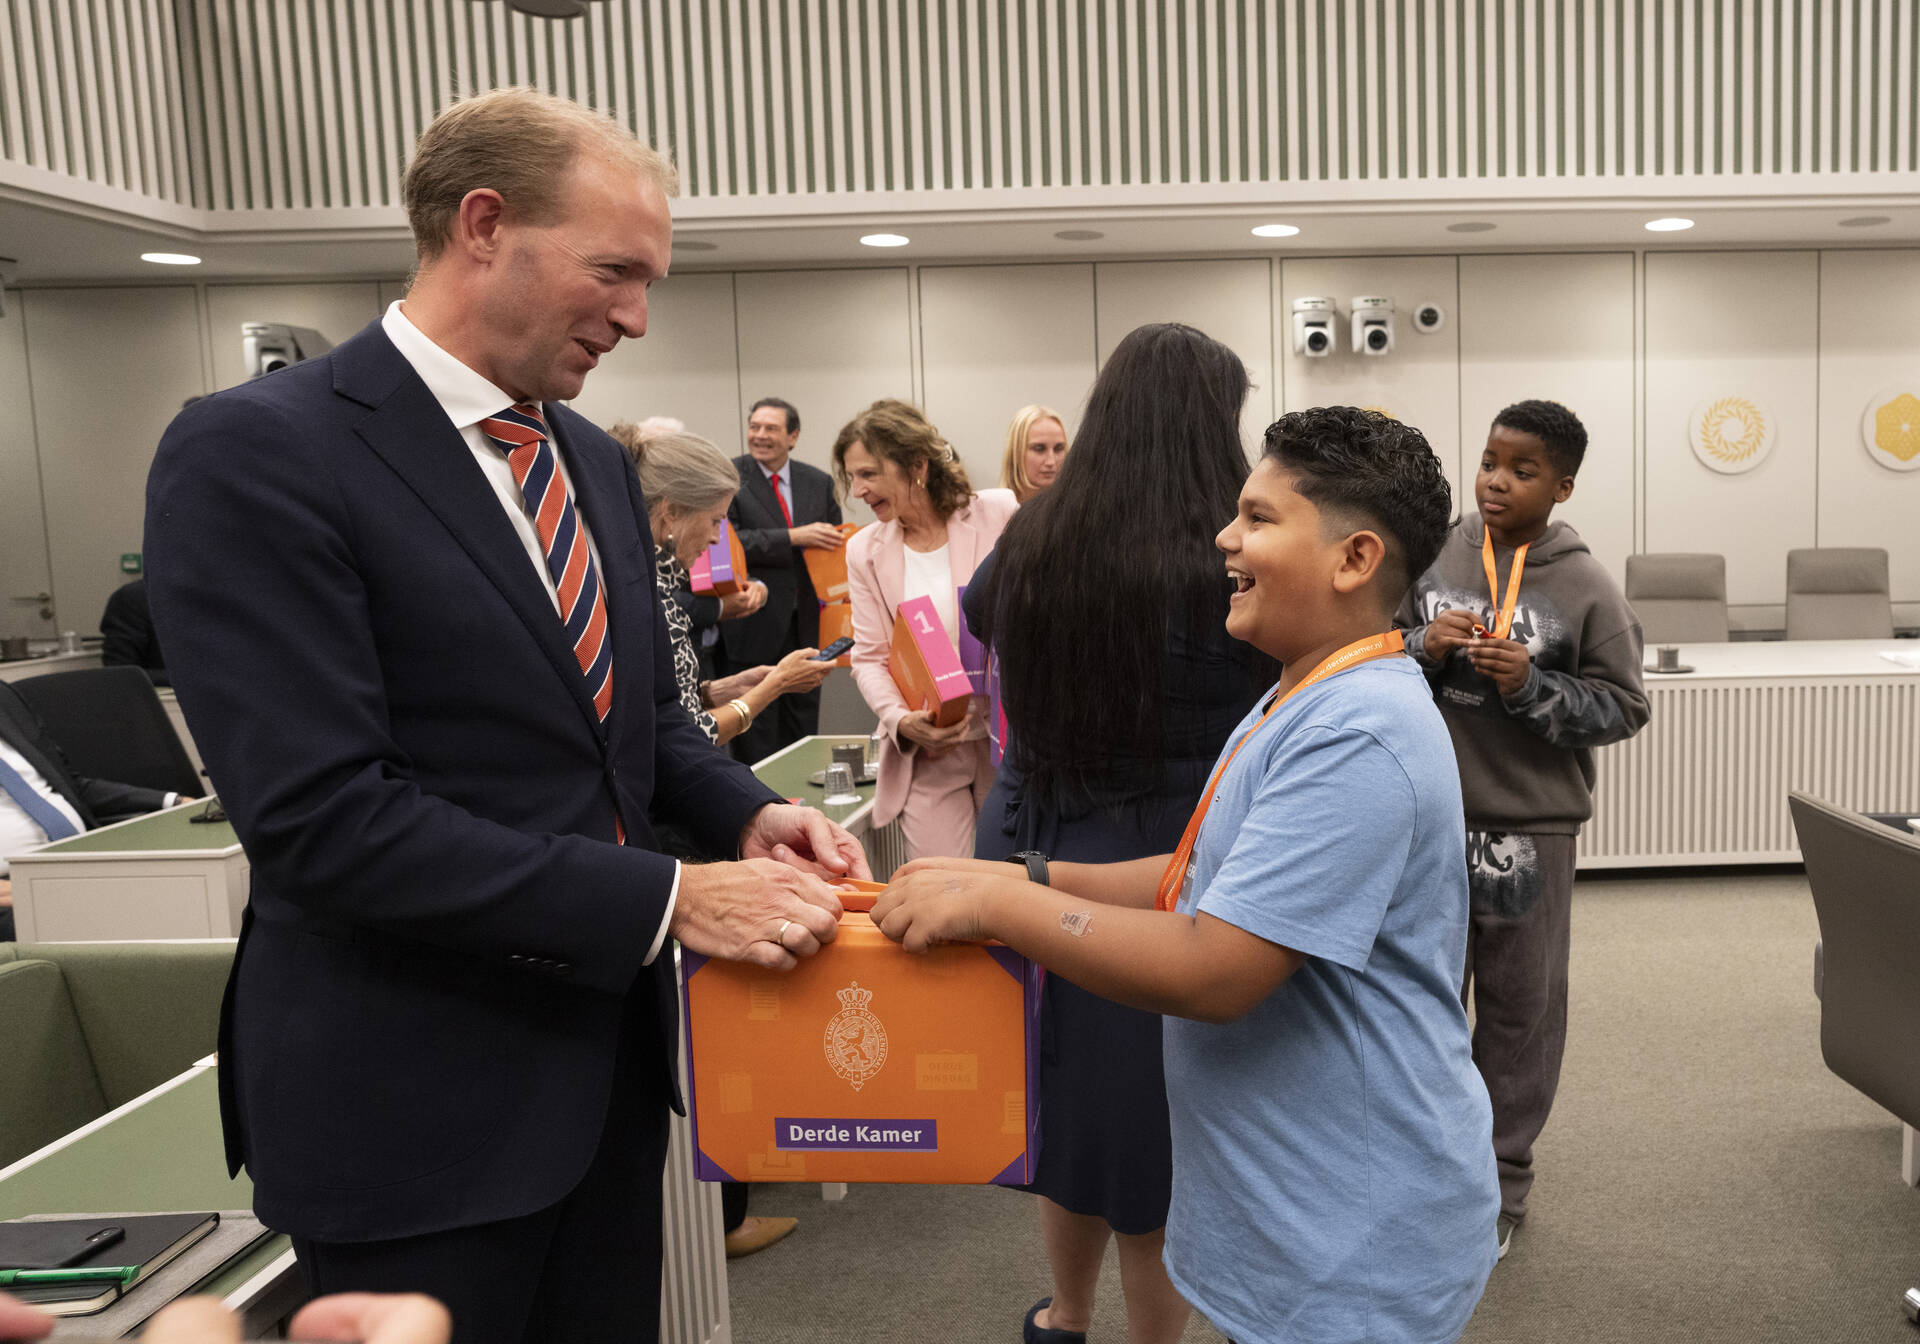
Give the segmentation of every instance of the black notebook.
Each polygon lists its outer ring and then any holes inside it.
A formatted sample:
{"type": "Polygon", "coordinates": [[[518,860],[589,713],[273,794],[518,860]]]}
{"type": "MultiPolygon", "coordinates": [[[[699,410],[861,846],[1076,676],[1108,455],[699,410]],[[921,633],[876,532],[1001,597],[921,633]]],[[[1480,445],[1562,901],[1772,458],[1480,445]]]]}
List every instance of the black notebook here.
{"type": "MultiPolygon", "coordinates": [[[[63,1268],[137,1266],[140,1271],[134,1282],[144,1279],[210,1233],[220,1222],[218,1213],[187,1213],[0,1222],[0,1262],[22,1269],[48,1265],[48,1257],[110,1225],[123,1229],[122,1237],[63,1268]]],[[[8,1290],[17,1298],[58,1316],[90,1314],[111,1305],[130,1284],[81,1282],[66,1284],[16,1284],[8,1290]]]]}

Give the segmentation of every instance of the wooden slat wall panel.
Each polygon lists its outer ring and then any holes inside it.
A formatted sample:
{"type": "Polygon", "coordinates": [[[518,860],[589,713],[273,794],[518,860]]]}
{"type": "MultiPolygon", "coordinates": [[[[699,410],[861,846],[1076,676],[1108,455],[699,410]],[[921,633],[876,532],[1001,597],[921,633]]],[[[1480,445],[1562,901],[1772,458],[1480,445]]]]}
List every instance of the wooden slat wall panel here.
{"type": "Polygon", "coordinates": [[[597,106],[678,155],[687,194],[704,197],[1267,181],[1718,176],[1920,170],[1920,7],[1911,0],[1289,0],[660,0],[597,0],[578,21],[537,20],[479,0],[0,0],[0,156],[202,209],[332,208],[394,205],[404,148],[449,97],[528,82],[597,106]]]}

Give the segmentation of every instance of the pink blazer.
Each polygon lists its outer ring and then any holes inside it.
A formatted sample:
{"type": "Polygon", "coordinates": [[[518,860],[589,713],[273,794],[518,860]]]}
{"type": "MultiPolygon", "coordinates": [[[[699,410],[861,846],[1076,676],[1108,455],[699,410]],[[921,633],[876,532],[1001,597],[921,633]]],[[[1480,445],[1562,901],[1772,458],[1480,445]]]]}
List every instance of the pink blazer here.
{"type": "MultiPolygon", "coordinates": [[[[888,669],[888,651],[898,605],[904,596],[904,532],[896,520],[863,528],[848,541],[847,556],[853,627],[852,672],[864,699],[877,715],[882,732],[877,790],[871,824],[878,829],[899,816],[909,789],[917,745],[899,741],[896,726],[909,711],[888,669]]],[[[956,587],[964,585],[995,543],[1019,505],[1010,489],[979,490],[969,506],[948,519],[949,564],[956,587]]],[[[974,712],[977,722],[970,736],[986,736],[986,697],[975,696],[974,712]]]]}

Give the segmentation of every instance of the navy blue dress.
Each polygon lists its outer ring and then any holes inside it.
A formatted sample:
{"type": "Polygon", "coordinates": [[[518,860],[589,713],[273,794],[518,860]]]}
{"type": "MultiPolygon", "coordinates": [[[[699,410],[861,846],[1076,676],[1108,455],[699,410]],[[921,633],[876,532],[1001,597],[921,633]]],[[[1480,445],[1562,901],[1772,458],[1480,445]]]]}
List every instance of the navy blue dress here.
{"type": "MultiPolygon", "coordinates": [[[[1116,1004],[1051,973],[1046,977],[1042,1014],[1040,1153],[1034,1182],[1025,1187],[1077,1214],[1100,1216],[1121,1234],[1144,1235],[1165,1226],[1171,1191],[1171,1158],[1159,1015],[1116,1004]]],[[[1221,628],[1199,645],[1171,636],[1163,669],[1162,766],[1158,787],[1146,797],[1095,799],[1087,810],[1061,811],[1030,797],[1009,756],[1002,764],[978,820],[975,858],[997,861],[1022,850],[1037,850],[1058,861],[1096,863],[1124,861],[1174,851],[1227,737],[1277,674],[1271,664],[1249,665],[1244,649],[1221,628]]],[[[964,610],[970,627],[978,628],[993,557],[990,553],[968,586],[964,610]]],[[[1145,763],[1116,746],[1110,780],[1139,780],[1145,763]]],[[[1008,736],[1018,737],[1018,723],[1009,722],[1008,736]]]]}

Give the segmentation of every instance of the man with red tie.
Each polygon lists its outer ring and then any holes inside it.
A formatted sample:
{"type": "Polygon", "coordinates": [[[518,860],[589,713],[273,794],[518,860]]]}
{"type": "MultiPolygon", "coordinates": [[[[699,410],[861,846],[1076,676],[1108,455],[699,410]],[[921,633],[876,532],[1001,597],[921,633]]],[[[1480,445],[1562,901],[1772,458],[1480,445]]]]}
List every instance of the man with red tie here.
{"type": "MultiPolygon", "coordinates": [[[[768,597],[759,611],[720,626],[727,670],[735,672],[774,663],[794,649],[819,646],[819,601],[802,555],[804,548],[839,549],[845,540],[837,529],[843,519],[830,475],[791,457],[800,432],[800,414],[787,400],[766,396],[751,407],[747,430],[749,453],[735,459],[742,483],[729,509],[729,522],[740,538],[750,574],[767,585],[768,597]]],[[[818,730],[820,693],[818,689],[781,696],[729,744],[737,760],[751,764],[818,730]]]]}
{"type": "Polygon", "coordinates": [[[785,970],[832,939],[840,904],[825,879],[867,871],[856,841],[816,813],[787,805],[711,744],[680,708],[637,479],[621,446],[564,405],[617,342],[645,334],[648,290],[669,266],[673,168],[610,119],[532,89],[502,89],[453,105],[422,134],[402,187],[419,263],[407,297],[333,352],[195,403],[169,427],[149,479],[146,547],[176,690],[252,864],[252,889],[220,1031],[221,1096],[230,1164],[249,1168],[262,1221],[290,1235],[313,1291],[419,1291],[448,1304],[457,1343],[653,1338],[657,1322],[667,1107],[678,1107],[673,939],[693,950],[785,970]],[[684,866],[655,848],[650,805],[733,862],[684,866]]]}

